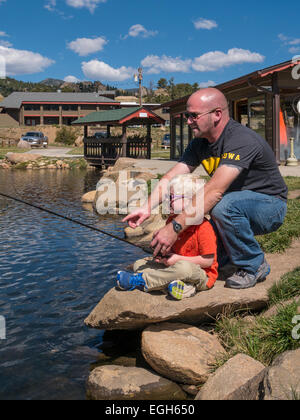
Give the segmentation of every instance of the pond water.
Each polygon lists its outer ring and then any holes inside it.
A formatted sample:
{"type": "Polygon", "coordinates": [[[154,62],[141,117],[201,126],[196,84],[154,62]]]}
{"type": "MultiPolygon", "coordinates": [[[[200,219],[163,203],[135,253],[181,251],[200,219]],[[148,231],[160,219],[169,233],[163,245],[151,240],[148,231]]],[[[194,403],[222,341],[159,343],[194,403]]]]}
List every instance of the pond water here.
{"type": "MultiPolygon", "coordinates": [[[[101,351],[104,331],[91,330],[84,326],[84,320],[107,291],[114,286],[117,271],[144,255],[142,251],[119,241],[27,206],[0,196],[0,318],[4,317],[6,325],[6,339],[0,339],[0,399],[85,399],[85,383],[92,365],[101,351]]],[[[14,196],[123,237],[124,226],[119,218],[101,217],[83,208],[80,200],[83,194],[94,189],[100,175],[95,171],[1,171],[0,173],[0,192],[14,196]]]]}

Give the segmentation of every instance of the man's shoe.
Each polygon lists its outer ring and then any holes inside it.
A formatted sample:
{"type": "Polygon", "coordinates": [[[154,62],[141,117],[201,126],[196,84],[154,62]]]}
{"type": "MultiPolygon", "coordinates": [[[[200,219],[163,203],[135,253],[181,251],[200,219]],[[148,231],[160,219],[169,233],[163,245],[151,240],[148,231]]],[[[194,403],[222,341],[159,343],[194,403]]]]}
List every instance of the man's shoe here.
{"type": "Polygon", "coordinates": [[[243,270],[238,270],[238,271],[226,280],[225,286],[226,288],[239,289],[245,289],[254,287],[257,283],[256,276],[249,273],[243,270]]]}
{"type": "Polygon", "coordinates": [[[117,284],[120,289],[126,291],[132,291],[136,289],[143,291],[147,290],[147,286],[144,279],[143,278],[142,273],[135,274],[130,272],[123,271],[119,271],[117,275],[117,284]]]}
{"type": "Polygon", "coordinates": [[[168,292],[171,296],[177,300],[180,300],[194,296],[196,293],[196,289],[194,286],[185,284],[183,281],[174,281],[168,285],[168,292]]]}
{"type": "Polygon", "coordinates": [[[264,261],[260,267],[259,268],[256,275],[256,280],[258,283],[261,282],[265,281],[266,277],[270,274],[271,270],[270,266],[264,258],[264,261]]]}

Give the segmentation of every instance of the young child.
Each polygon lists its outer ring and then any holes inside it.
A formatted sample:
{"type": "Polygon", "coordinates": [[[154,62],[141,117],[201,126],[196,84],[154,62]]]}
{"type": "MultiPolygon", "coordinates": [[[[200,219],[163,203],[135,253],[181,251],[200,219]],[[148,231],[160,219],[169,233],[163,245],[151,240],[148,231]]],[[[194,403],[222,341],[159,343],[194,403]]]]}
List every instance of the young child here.
{"type": "MultiPolygon", "coordinates": [[[[148,258],[137,261],[134,265],[134,273],[124,271],[120,271],[117,276],[117,284],[120,289],[129,291],[137,289],[142,291],[149,292],[167,289],[168,293],[174,298],[178,300],[194,296],[198,292],[211,289],[214,285],[218,277],[217,248],[217,239],[213,227],[207,219],[204,219],[203,224],[190,226],[183,232],[179,236],[172,248],[172,253],[166,257],[148,258]]],[[[184,205],[188,205],[193,196],[199,189],[199,183],[195,182],[195,177],[188,175],[181,175],[176,177],[171,181],[170,188],[170,216],[167,223],[171,223],[172,219],[176,217],[176,211],[181,212],[184,205]]]]}

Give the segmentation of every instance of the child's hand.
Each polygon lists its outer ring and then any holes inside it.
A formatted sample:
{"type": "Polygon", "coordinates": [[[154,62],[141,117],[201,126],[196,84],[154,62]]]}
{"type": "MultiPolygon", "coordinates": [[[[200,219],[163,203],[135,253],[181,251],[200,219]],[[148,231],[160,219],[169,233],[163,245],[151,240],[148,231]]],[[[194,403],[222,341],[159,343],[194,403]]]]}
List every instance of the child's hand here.
{"type": "Polygon", "coordinates": [[[167,266],[169,266],[169,267],[174,265],[179,261],[180,257],[180,256],[176,254],[173,254],[169,255],[165,258],[163,263],[167,266]]]}

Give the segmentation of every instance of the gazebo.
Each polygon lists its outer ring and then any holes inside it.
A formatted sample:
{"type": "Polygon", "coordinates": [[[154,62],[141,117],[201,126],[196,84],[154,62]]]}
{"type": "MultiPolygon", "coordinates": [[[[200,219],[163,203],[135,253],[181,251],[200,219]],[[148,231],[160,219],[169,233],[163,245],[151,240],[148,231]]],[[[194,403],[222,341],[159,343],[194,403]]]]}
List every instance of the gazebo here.
{"type": "Polygon", "coordinates": [[[124,108],[106,111],[95,112],[88,115],[73,122],[72,125],[84,125],[84,158],[93,166],[99,167],[113,165],[118,158],[123,157],[146,159],[151,159],[151,126],[155,124],[164,125],[166,121],[150,110],[145,107],[137,107],[133,108],[124,108]],[[147,126],[147,133],[146,137],[132,136],[134,137],[127,137],[127,126],[147,126]],[[107,126],[106,134],[106,138],[98,138],[95,136],[89,136],[89,126],[107,126]],[[122,136],[118,137],[111,136],[111,127],[122,126],[122,136]]]}

